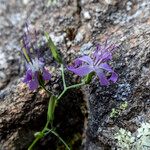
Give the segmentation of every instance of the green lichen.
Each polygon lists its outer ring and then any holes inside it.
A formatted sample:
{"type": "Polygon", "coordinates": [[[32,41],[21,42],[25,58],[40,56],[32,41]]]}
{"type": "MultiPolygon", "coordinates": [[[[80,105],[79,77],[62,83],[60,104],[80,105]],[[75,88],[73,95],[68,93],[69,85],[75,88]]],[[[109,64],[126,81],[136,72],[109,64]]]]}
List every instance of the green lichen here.
{"type": "Polygon", "coordinates": [[[140,128],[138,128],[136,132],[132,134],[131,132],[121,128],[115,135],[115,139],[117,139],[117,150],[150,150],[150,123],[142,123],[140,128]]]}
{"type": "Polygon", "coordinates": [[[138,128],[137,133],[137,142],[135,143],[135,147],[136,146],[138,150],[150,150],[150,123],[142,123],[140,128],[138,128]]]}
{"type": "Polygon", "coordinates": [[[118,107],[120,108],[112,108],[110,115],[110,118],[114,118],[118,117],[121,113],[123,111],[126,109],[127,109],[128,105],[128,102],[125,102],[121,103],[122,104],[118,107]]]}
{"type": "Polygon", "coordinates": [[[121,150],[131,150],[131,146],[135,139],[134,140],[134,136],[133,138],[132,135],[130,131],[126,131],[126,130],[121,128],[118,132],[118,133],[115,134],[115,139],[119,140],[118,141],[118,146],[117,144],[118,148],[116,149],[121,150]]]}

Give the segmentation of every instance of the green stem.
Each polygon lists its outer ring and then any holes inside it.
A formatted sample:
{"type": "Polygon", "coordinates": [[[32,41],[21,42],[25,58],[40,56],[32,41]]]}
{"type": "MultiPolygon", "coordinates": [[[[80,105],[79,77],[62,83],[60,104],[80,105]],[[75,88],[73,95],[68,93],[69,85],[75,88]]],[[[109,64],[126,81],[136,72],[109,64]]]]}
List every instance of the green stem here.
{"type": "Polygon", "coordinates": [[[82,81],[81,83],[73,85],[67,87],[67,90],[70,89],[79,87],[85,85],[84,81],[83,83],[82,81]]]}
{"type": "Polygon", "coordinates": [[[59,138],[60,141],[65,145],[68,150],[70,150],[69,146],[66,144],[66,143],[55,131],[51,130],[50,132],[54,134],[55,136],[59,138]]]}
{"type": "Polygon", "coordinates": [[[61,64],[61,72],[62,76],[63,84],[64,89],[66,89],[66,85],[64,72],[64,66],[65,65],[61,64]]]}
{"type": "Polygon", "coordinates": [[[80,87],[81,86],[86,84],[83,82],[81,83],[70,86],[66,87],[61,93],[58,97],[57,100],[57,101],[61,99],[61,97],[65,94],[67,90],[74,88],[80,87]]]}
{"type": "Polygon", "coordinates": [[[64,95],[67,90],[67,88],[63,90],[59,96],[58,95],[57,101],[64,95]]]}
{"type": "Polygon", "coordinates": [[[30,146],[29,146],[28,150],[32,150],[35,144],[42,138],[44,137],[37,136],[30,146]]]}
{"type": "Polygon", "coordinates": [[[63,84],[64,89],[58,97],[57,100],[58,100],[64,95],[67,90],[65,79],[64,70],[64,66],[65,65],[61,64],[61,71],[63,84]]]}
{"type": "Polygon", "coordinates": [[[44,85],[40,84],[40,85],[51,97],[52,93],[48,90],[46,89],[44,85]]]}
{"type": "Polygon", "coordinates": [[[83,82],[79,84],[77,84],[70,86],[67,87],[66,85],[64,71],[64,66],[65,65],[61,64],[61,72],[62,76],[63,84],[64,89],[58,97],[57,100],[59,100],[65,93],[68,89],[70,89],[75,88],[80,86],[85,85],[85,82],[83,82]]]}
{"type": "Polygon", "coordinates": [[[43,130],[41,131],[43,132],[48,128],[49,122],[50,121],[47,121],[45,126],[43,130]]]}
{"type": "Polygon", "coordinates": [[[32,150],[35,144],[41,139],[45,136],[45,131],[47,131],[47,129],[50,133],[51,130],[48,130],[48,125],[49,123],[48,120],[45,126],[41,132],[42,134],[42,136],[37,136],[29,147],[28,150],[32,150]]]}
{"type": "MultiPolygon", "coordinates": [[[[42,135],[41,136],[37,136],[33,142],[28,149],[28,150],[32,150],[32,149],[37,142],[42,138],[45,136],[45,131],[47,131],[47,130],[52,133],[59,138],[66,147],[68,150],[70,150],[69,146],[68,146],[62,138],[53,130],[49,130],[48,127],[48,126],[50,122],[51,121],[47,120],[46,124],[42,131],[41,130],[42,135]]],[[[64,71],[64,67],[62,63],[61,65],[61,69],[62,75],[63,85],[64,89],[61,93],[57,98],[57,101],[61,99],[61,98],[65,93],[66,91],[70,89],[79,87],[86,84],[84,83],[86,82],[80,82],[82,83],[72,85],[67,87],[66,85],[64,71]]],[[[40,84],[43,89],[51,96],[53,94],[48,90],[47,90],[43,84],[40,84]]]]}

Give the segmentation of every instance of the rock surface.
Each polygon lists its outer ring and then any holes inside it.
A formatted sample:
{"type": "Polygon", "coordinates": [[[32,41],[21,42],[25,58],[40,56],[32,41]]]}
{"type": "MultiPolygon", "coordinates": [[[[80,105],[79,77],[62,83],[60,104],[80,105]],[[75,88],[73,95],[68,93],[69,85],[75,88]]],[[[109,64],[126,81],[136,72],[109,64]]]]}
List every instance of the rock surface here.
{"type": "MultiPolygon", "coordinates": [[[[16,0],[8,1],[0,0],[0,35],[1,39],[0,44],[0,135],[2,150],[16,149],[25,149],[29,145],[31,141],[26,139],[34,136],[31,135],[34,131],[42,128],[44,122],[40,123],[38,128],[36,125],[41,117],[45,115],[48,98],[45,94],[38,95],[27,90],[21,82],[20,78],[22,77],[24,70],[23,64],[20,55],[18,54],[20,47],[19,40],[23,32],[23,26],[27,19],[42,35],[44,30],[49,32],[53,37],[60,51],[64,56],[67,63],[79,55],[90,53],[94,49],[94,45],[98,42],[103,42],[108,38],[109,42],[118,44],[119,47],[114,56],[113,66],[119,75],[118,83],[108,87],[101,87],[97,79],[94,79],[91,85],[81,90],[84,98],[79,93],[79,98],[75,98],[80,105],[79,99],[85,99],[88,105],[88,119],[87,128],[84,132],[83,149],[88,150],[95,150],[112,149],[116,147],[115,141],[113,136],[117,129],[121,127],[134,132],[139,125],[141,121],[148,121],[150,118],[150,35],[150,4],[149,0],[111,0],[98,0],[68,0],[64,1],[58,0],[55,5],[47,7],[47,0],[38,0],[34,1],[22,0],[16,0]],[[117,118],[111,120],[110,115],[112,108],[118,108],[122,100],[128,102],[128,106],[126,110],[122,111],[117,118]],[[19,148],[16,145],[16,143],[21,143],[19,148]]],[[[81,114],[81,124],[82,124],[76,132],[81,132],[81,127],[83,131],[84,118],[81,114]]],[[[57,85],[60,79],[59,73],[54,80],[57,85]],[[57,76],[59,80],[55,80],[57,76]]],[[[51,62],[47,61],[48,66],[51,62]]],[[[76,108],[81,109],[78,105],[76,108]]],[[[73,124],[75,129],[75,124],[73,124]]]]}

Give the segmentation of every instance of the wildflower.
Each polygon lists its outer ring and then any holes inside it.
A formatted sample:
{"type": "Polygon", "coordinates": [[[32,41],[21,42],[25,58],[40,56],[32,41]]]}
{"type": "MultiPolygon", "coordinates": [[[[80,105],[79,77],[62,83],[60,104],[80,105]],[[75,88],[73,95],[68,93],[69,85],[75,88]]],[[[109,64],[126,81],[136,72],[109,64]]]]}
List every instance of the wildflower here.
{"type": "Polygon", "coordinates": [[[43,84],[44,81],[47,81],[51,79],[51,74],[45,68],[45,66],[44,61],[42,57],[39,57],[39,51],[38,49],[33,47],[30,41],[31,40],[30,37],[29,32],[27,29],[27,33],[24,34],[22,40],[23,47],[22,48],[22,53],[26,60],[26,74],[23,80],[23,82],[29,85],[29,89],[32,90],[33,90],[37,89],[39,85],[43,84]],[[36,54],[35,55],[34,57],[32,53],[36,54]]]}
{"type": "Polygon", "coordinates": [[[108,61],[112,60],[112,53],[116,48],[116,46],[114,45],[108,45],[106,40],[106,42],[104,46],[98,45],[95,51],[92,55],[91,57],[86,55],[76,59],[73,66],[68,67],[69,70],[82,77],[87,75],[93,72],[95,72],[97,75],[99,79],[101,85],[109,85],[111,81],[112,82],[115,83],[117,80],[118,76],[110,66],[108,63],[108,61]],[[110,75],[109,77],[105,76],[107,75],[108,72],[110,75]]]}

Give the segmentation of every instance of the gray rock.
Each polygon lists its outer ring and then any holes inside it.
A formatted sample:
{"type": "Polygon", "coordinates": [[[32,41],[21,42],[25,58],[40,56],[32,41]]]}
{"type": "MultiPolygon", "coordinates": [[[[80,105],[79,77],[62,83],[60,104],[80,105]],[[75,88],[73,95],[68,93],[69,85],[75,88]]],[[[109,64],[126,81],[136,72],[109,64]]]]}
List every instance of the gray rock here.
{"type": "Polygon", "coordinates": [[[75,38],[75,43],[79,43],[83,40],[84,36],[84,34],[80,32],[78,32],[75,38]]]}
{"type": "Polygon", "coordinates": [[[29,0],[23,0],[23,4],[26,5],[29,3],[29,0]]]}
{"type": "Polygon", "coordinates": [[[12,14],[9,18],[9,19],[12,24],[13,26],[14,24],[14,26],[18,24],[21,20],[22,15],[19,13],[15,13],[17,14],[12,14]]]}
{"type": "Polygon", "coordinates": [[[83,11],[83,16],[85,20],[87,20],[91,19],[90,13],[87,11],[83,11]]]}
{"type": "Polygon", "coordinates": [[[64,41],[66,34],[64,34],[57,36],[53,33],[50,33],[50,37],[51,37],[55,44],[59,44],[63,42],[64,42],[64,41]]]}
{"type": "Polygon", "coordinates": [[[106,3],[110,5],[115,5],[116,4],[118,0],[105,0],[106,3]]]}
{"type": "Polygon", "coordinates": [[[82,45],[80,50],[82,54],[88,54],[89,53],[91,48],[93,45],[91,42],[87,42],[89,43],[86,43],[82,45]]]}
{"type": "MultiPolygon", "coordinates": [[[[32,133],[37,129],[42,128],[44,124],[40,124],[41,118],[46,113],[48,97],[41,90],[39,94],[28,91],[27,87],[22,83],[20,78],[22,77],[24,68],[18,53],[20,46],[19,41],[23,31],[23,26],[25,18],[29,18],[31,24],[36,28],[39,33],[39,38],[43,40],[43,30],[48,32],[61,51],[65,56],[65,61],[69,63],[77,56],[85,54],[90,54],[94,48],[94,43],[102,43],[107,39],[112,43],[116,43],[119,47],[115,52],[112,65],[119,76],[117,83],[107,87],[100,86],[97,76],[94,78],[90,86],[86,86],[80,90],[72,91],[76,93],[70,93],[66,99],[60,104],[59,115],[65,113],[67,122],[69,120],[69,128],[62,124],[67,128],[59,129],[66,135],[69,129],[76,132],[73,136],[67,135],[67,137],[72,137],[79,133],[85,136],[83,146],[85,150],[91,150],[116,149],[116,142],[113,137],[116,130],[121,127],[133,131],[137,128],[141,121],[145,121],[150,120],[149,110],[150,104],[150,35],[150,22],[149,18],[150,14],[150,4],[148,0],[126,1],[119,0],[113,1],[109,0],[101,1],[91,0],[73,1],[60,1],[56,4],[47,8],[43,0],[38,0],[30,2],[24,1],[24,5],[21,1],[2,1],[3,5],[0,5],[0,21],[2,22],[0,25],[1,35],[0,48],[0,136],[0,144],[8,149],[26,149],[34,137],[32,133]],[[110,115],[112,108],[118,109],[122,100],[128,101],[128,107],[123,111],[113,120],[110,115]],[[88,120],[79,110],[85,111],[83,102],[87,101],[88,111],[88,120]],[[71,118],[67,116],[71,114],[74,109],[79,111],[73,111],[73,116],[75,113],[75,118],[71,118]],[[62,110],[70,109],[67,112],[62,110]],[[75,31],[78,31],[77,35],[75,31]]],[[[57,94],[62,88],[60,85],[61,78],[60,73],[47,50],[44,42],[42,48],[44,55],[47,59],[47,66],[52,65],[54,75],[52,83],[48,84],[49,89],[53,89],[57,94]]],[[[47,140],[41,141],[40,146],[49,146],[52,136],[48,136],[47,140]]],[[[70,75],[66,72],[67,83],[70,84],[77,79],[70,75]]],[[[65,123],[64,118],[60,116],[58,123],[65,123]]]]}

